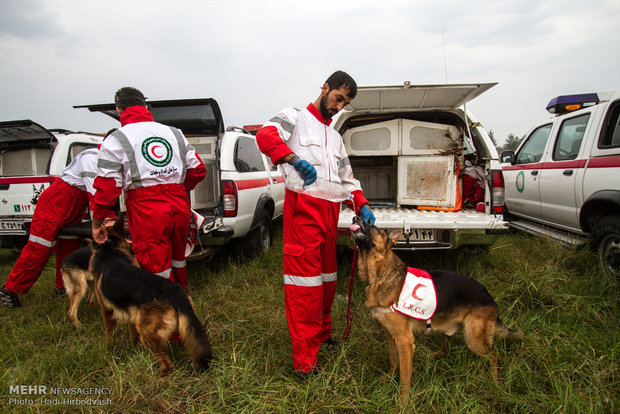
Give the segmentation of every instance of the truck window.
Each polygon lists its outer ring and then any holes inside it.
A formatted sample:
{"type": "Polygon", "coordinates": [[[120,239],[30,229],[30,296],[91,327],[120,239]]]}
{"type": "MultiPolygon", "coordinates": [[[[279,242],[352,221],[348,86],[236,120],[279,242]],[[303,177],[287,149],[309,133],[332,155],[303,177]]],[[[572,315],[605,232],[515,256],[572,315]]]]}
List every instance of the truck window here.
{"type": "Polygon", "coordinates": [[[524,144],[519,151],[516,157],[516,164],[527,164],[537,162],[542,158],[549,136],[553,124],[548,124],[538,128],[531,133],[524,144]]]}
{"type": "Polygon", "coordinates": [[[564,160],[572,160],[577,158],[581,144],[590,115],[589,113],[563,121],[558,134],[553,153],[553,160],[559,161],[564,160]]]}
{"type": "Polygon", "coordinates": [[[598,146],[600,148],[613,148],[620,147],[620,102],[616,102],[612,108],[608,112],[601,135],[598,146]]]}
{"type": "Polygon", "coordinates": [[[95,145],[83,143],[75,143],[70,146],[70,148],[68,154],[68,158],[66,164],[67,165],[69,165],[76,155],[85,150],[91,148],[96,148],[97,146],[95,145]]]}
{"type": "Polygon", "coordinates": [[[254,139],[243,137],[239,137],[236,143],[234,160],[235,166],[239,172],[265,171],[265,169],[261,155],[261,154],[254,139]]]}

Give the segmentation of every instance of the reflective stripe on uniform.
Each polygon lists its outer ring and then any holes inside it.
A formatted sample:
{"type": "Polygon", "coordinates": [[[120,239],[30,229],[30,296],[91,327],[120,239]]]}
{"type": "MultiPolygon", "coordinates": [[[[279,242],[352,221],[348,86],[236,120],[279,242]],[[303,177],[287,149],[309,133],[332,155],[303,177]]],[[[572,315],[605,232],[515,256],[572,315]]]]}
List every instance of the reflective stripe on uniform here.
{"type": "MultiPolygon", "coordinates": [[[[143,187],[139,169],[138,168],[134,150],[127,137],[122,131],[118,130],[111,134],[118,140],[122,147],[128,160],[131,179],[133,188],[143,187]]],[[[99,168],[103,165],[98,164],[99,168]]]]}
{"type": "Polygon", "coordinates": [[[31,234],[29,237],[29,241],[31,241],[39,244],[49,248],[53,248],[56,244],[56,240],[52,241],[49,241],[40,237],[36,236],[35,236],[31,234]]]}
{"type": "Polygon", "coordinates": [[[286,275],[285,273],[284,278],[284,285],[289,285],[311,287],[321,286],[323,284],[323,280],[322,276],[313,276],[309,277],[286,275]]]}
{"type": "Polygon", "coordinates": [[[171,265],[174,268],[182,268],[186,267],[186,262],[185,260],[181,261],[172,260],[171,265]]]}
{"type": "Polygon", "coordinates": [[[80,177],[85,178],[93,178],[97,177],[97,173],[95,172],[86,171],[82,171],[80,174],[80,177]]]}
{"type": "Polygon", "coordinates": [[[123,167],[121,163],[119,163],[107,160],[102,159],[98,159],[97,166],[100,168],[110,170],[116,172],[121,172],[123,167]]]}
{"type": "Polygon", "coordinates": [[[335,273],[323,273],[321,276],[323,282],[329,282],[336,281],[337,279],[337,272],[333,272],[335,273]]]}
{"type": "Polygon", "coordinates": [[[186,170],[186,155],[189,150],[194,148],[191,145],[185,146],[183,136],[180,131],[176,128],[170,127],[170,128],[174,135],[177,141],[182,162],[182,169],[181,178],[182,182],[185,178],[186,170]]]}
{"type": "Polygon", "coordinates": [[[273,118],[268,121],[275,123],[280,124],[284,131],[289,132],[287,133],[292,134],[295,127],[295,125],[277,116],[273,118]]]}

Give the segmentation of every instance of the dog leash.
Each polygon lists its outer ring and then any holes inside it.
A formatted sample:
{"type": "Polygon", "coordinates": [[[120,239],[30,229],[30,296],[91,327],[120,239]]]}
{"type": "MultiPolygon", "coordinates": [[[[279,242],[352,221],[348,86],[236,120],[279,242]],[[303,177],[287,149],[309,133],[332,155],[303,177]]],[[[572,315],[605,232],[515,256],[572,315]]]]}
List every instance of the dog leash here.
{"type": "Polygon", "coordinates": [[[351,266],[349,286],[348,297],[348,301],[346,317],[346,321],[347,321],[344,333],[343,334],[343,340],[347,341],[350,333],[353,317],[352,310],[351,312],[352,293],[354,281],[354,276],[356,263],[357,253],[357,244],[355,244],[353,252],[352,262],[351,266]]]}

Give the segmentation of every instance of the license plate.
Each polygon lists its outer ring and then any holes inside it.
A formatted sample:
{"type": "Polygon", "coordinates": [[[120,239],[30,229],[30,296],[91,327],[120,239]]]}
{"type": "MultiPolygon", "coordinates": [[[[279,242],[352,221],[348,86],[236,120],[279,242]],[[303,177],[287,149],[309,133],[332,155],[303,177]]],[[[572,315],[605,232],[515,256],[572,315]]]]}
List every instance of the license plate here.
{"type": "Polygon", "coordinates": [[[0,230],[4,231],[11,230],[23,230],[23,226],[21,221],[1,221],[0,224],[0,230]]]}
{"type": "Polygon", "coordinates": [[[434,235],[434,230],[430,229],[411,229],[411,234],[409,238],[409,241],[418,241],[435,240],[434,235]]]}

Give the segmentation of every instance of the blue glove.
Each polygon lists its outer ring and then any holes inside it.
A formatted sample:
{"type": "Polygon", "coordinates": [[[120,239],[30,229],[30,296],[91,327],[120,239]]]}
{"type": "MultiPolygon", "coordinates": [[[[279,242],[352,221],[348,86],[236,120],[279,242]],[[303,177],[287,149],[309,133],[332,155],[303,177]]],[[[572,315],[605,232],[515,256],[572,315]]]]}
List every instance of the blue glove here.
{"type": "Polygon", "coordinates": [[[372,212],[368,206],[369,205],[365,205],[360,208],[359,213],[358,213],[361,219],[366,223],[370,225],[374,225],[375,221],[375,217],[372,212]]]}
{"type": "Polygon", "coordinates": [[[305,186],[312,184],[317,178],[317,173],[315,167],[305,160],[299,159],[293,163],[293,167],[302,175],[305,180],[304,185],[305,186]]]}

